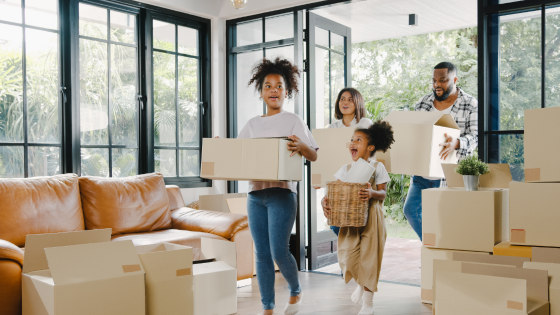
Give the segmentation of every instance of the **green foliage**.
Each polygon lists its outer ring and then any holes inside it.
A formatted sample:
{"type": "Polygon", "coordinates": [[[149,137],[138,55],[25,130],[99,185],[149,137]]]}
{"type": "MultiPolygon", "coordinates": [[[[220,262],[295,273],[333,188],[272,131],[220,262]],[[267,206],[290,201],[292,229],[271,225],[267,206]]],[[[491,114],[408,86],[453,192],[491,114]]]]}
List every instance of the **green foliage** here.
{"type": "Polygon", "coordinates": [[[476,176],[479,175],[483,175],[489,172],[489,168],[487,164],[479,160],[477,154],[473,154],[464,158],[458,162],[458,166],[454,171],[461,175],[472,175],[476,176]]]}
{"type": "Polygon", "coordinates": [[[411,176],[394,174],[389,174],[391,179],[387,186],[387,194],[384,203],[384,208],[385,216],[394,220],[397,222],[402,222],[406,221],[403,210],[404,204],[410,185],[411,176]]]}

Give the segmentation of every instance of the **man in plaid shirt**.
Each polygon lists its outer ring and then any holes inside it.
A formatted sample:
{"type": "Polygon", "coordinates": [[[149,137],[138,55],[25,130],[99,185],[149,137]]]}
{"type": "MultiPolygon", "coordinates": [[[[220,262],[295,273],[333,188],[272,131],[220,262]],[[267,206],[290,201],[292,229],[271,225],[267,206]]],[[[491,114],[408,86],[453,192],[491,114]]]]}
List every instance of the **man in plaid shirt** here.
{"type": "MultiPolygon", "coordinates": [[[[476,99],[456,86],[457,79],[456,75],[457,71],[456,67],[450,62],[442,62],[434,67],[433,80],[433,93],[422,97],[415,106],[415,111],[438,111],[442,113],[449,114],[453,117],[460,129],[460,137],[456,139],[447,136],[446,142],[439,145],[443,147],[440,155],[443,160],[455,150],[459,160],[473,153],[478,144],[478,103],[476,99]]],[[[435,188],[439,187],[444,179],[440,178],[431,178],[419,176],[413,176],[406,201],[404,207],[404,213],[407,219],[418,236],[422,241],[422,190],[429,188],[435,188]]]]}

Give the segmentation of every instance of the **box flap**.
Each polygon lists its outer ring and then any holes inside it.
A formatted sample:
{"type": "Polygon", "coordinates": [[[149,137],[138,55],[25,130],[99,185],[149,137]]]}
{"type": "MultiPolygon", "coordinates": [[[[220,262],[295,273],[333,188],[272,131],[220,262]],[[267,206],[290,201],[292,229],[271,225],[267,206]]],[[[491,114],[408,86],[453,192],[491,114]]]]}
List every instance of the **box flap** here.
{"type": "Polygon", "coordinates": [[[467,252],[453,252],[453,260],[458,261],[489,264],[504,265],[514,266],[518,268],[522,268],[524,263],[531,260],[530,258],[524,257],[503,256],[487,255],[478,255],[467,252]]]}
{"type": "Polygon", "coordinates": [[[538,247],[532,247],[532,262],[553,263],[560,264],[560,248],[538,247]]]}
{"type": "Polygon", "coordinates": [[[237,268],[236,245],[234,242],[227,241],[207,238],[202,237],[201,240],[201,251],[202,255],[201,259],[207,259],[214,258],[218,261],[222,261],[234,268],[237,268]]]}
{"type": "Polygon", "coordinates": [[[26,239],[24,255],[24,263],[22,272],[26,273],[38,270],[50,269],[45,254],[44,248],[94,243],[105,242],[111,242],[111,237],[112,229],[108,229],[90,230],[69,232],[42,234],[30,234],[26,236],[26,239]]]}
{"type": "Polygon", "coordinates": [[[188,276],[192,276],[193,256],[193,248],[176,244],[168,243],[153,244],[134,247],[139,257],[146,274],[146,281],[152,283],[152,282],[173,280],[179,277],[188,276]]]}
{"type": "Polygon", "coordinates": [[[533,269],[544,270],[548,271],[549,283],[549,289],[556,289],[556,290],[560,289],[560,264],[551,263],[528,262],[524,263],[524,268],[533,269]]]}
{"type": "Polygon", "coordinates": [[[243,197],[245,198],[240,198],[226,199],[226,202],[228,206],[230,214],[231,213],[238,214],[247,215],[247,197],[243,197]]]}
{"type": "Polygon", "coordinates": [[[49,267],[55,283],[55,285],[63,285],[91,281],[115,278],[133,274],[145,274],[138,256],[131,240],[125,241],[119,241],[87,244],[50,248],[46,248],[45,251],[49,267]]]}
{"type": "Polygon", "coordinates": [[[383,119],[391,124],[403,123],[401,124],[413,124],[434,125],[456,129],[460,129],[454,120],[451,115],[438,112],[430,112],[408,111],[393,111],[383,119]]]}
{"type": "MultiPolygon", "coordinates": [[[[488,188],[502,188],[506,189],[509,188],[509,184],[512,180],[511,171],[508,164],[489,164],[490,172],[480,177],[479,187],[488,188]]],[[[458,164],[442,163],[442,167],[448,187],[464,187],[463,176],[455,172],[455,168],[456,168],[458,164]]]]}
{"type": "Polygon", "coordinates": [[[228,206],[226,202],[226,199],[240,198],[247,197],[247,193],[232,193],[230,194],[225,194],[203,195],[199,196],[199,209],[204,210],[214,211],[221,212],[228,212],[228,206]]]}
{"type": "Polygon", "coordinates": [[[461,268],[461,273],[472,274],[518,279],[522,279],[527,281],[527,296],[543,300],[548,301],[548,273],[546,270],[542,270],[519,268],[513,268],[505,266],[470,263],[463,262],[461,268]]]}

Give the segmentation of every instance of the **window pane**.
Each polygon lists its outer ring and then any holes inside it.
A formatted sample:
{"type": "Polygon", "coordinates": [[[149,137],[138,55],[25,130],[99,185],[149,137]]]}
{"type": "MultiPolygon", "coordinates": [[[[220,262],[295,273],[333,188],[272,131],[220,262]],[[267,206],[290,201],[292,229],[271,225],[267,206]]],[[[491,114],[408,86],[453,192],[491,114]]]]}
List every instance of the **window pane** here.
{"type": "Polygon", "coordinates": [[[59,55],[58,51],[59,43],[58,34],[26,28],[26,71],[28,112],[27,116],[28,130],[28,141],[34,143],[60,143],[59,124],[59,55]]]}
{"type": "Polygon", "coordinates": [[[111,122],[112,144],[129,145],[137,146],[137,114],[138,110],[137,101],[137,83],[136,48],[117,45],[111,45],[111,94],[112,116],[111,122]]]}
{"type": "Polygon", "coordinates": [[[154,84],[154,110],[155,140],[155,145],[176,145],[176,115],[175,92],[175,55],[164,53],[154,52],[153,58],[154,84]]]}
{"type": "Polygon", "coordinates": [[[293,13],[285,15],[272,17],[267,17],[265,20],[265,39],[268,43],[268,41],[274,41],[283,39],[294,38],[294,20],[293,13]]]}
{"type": "Polygon", "coordinates": [[[329,32],[326,30],[316,27],[315,30],[315,37],[316,45],[318,45],[329,48],[329,32]]]}
{"type": "Polygon", "coordinates": [[[0,142],[23,142],[23,86],[22,63],[22,28],[3,24],[0,24],[0,90],[0,142]]]}
{"type": "Polygon", "coordinates": [[[198,60],[191,58],[179,56],[179,121],[179,126],[180,146],[200,146],[199,121],[199,107],[198,74],[198,60]]]}
{"type": "Polygon", "coordinates": [[[93,37],[96,38],[107,39],[107,9],[106,9],[81,3],[79,5],[79,34],[83,36],[93,37]]]}
{"type": "Polygon", "coordinates": [[[176,166],[176,150],[165,150],[155,149],[155,171],[162,174],[167,177],[177,177],[176,166]]]}
{"type": "Polygon", "coordinates": [[[27,25],[32,25],[52,29],[58,29],[58,0],[25,0],[25,21],[27,25]]]}
{"type": "Polygon", "coordinates": [[[511,15],[500,17],[500,92],[499,115],[500,119],[499,126],[493,126],[494,129],[503,130],[518,130],[524,128],[524,110],[541,107],[541,22],[540,11],[531,12],[511,15]]]}
{"type": "Polygon", "coordinates": [[[239,24],[236,27],[237,47],[242,46],[259,43],[262,43],[263,38],[262,27],[262,19],[253,21],[239,24]]]}
{"type": "Polygon", "coordinates": [[[153,20],[153,48],[176,52],[175,45],[176,41],[175,32],[175,25],[161,21],[153,20]]]}
{"type": "Polygon", "coordinates": [[[0,177],[7,178],[20,178],[24,177],[24,150],[22,146],[0,146],[0,177]]]}
{"type": "Polygon", "coordinates": [[[342,36],[331,32],[331,44],[330,48],[341,52],[344,52],[344,37],[342,36]]]}
{"type": "Polygon", "coordinates": [[[199,176],[200,172],[199,159],[199,150],[180,150],[180,176],[199,176]]]}
{"type": "Polygon", "coordinates": [[[109,150],[101,148],[81,148],[81,176],[92,176],[109,177],[109,167],[108,163],[109,157],[109,150]]]}
{"type": "Polygon", "coordinates": [[[136,43],[135,33],[136,23],[136,19],[135,15],[133,15],[111,10],[110,15],[111,41],[113,41],[132,44],[136,43]]]}
{"type": "Polygon", "coordinates": [[[242,130],[248,120],[258,115],[263,115],[263,101],[259,99],[260,95],[255,90],[254,85],[248,86],[248,82],[252,76],[251,73],[252,68],[263,58],[263,51],[255,51],[237,55],[237,68],[236,75],[238,84],[237,85],[237,91],[236,95],[237,101],[237,120],[238,132],[242,130]]]}
{"type": "Polygon", "coordinates": [[[179,26],[178,27],[178,35],[179,53],[190,54],[188,55],[198,56],[198,31],[195,29],[179,26]]]}
{"type": "Polygon", "coordinates": [[[324,128],[330,124],[330,98],[329,91],[330,93],[329,66],[329,51],[319,48],[315,48],[316,60],[316,75],[315,73],[316,81],[316,128],[324,128]]]}
{"type": "Polygon", "coordinates": [[[124,177],[137,175],[137,149],[112,149],[112,177],[124,177]]]}
{"type": "Polygon", "coordinates": [[[506,163],[510,165],[513,181],[524,181],[524,136],[521,134],[511,134],[509,135],[491,135],[489,140],[491,145],[496,148],[494,150],[490,146],[489,157],[490,163],[506,163]]]}
{"type": "Polygon", "coordinates": [[[331,70],[331,99],[330,101],[332,121],[336,120],[335,116],[335,105],[338,94],[345,86],[345,80],[344,63],[345,59],[343,55],[331,52],[331,70]]]}
{"type": "Polygon", "coordinates": [[[29,158],[29,177],[42,176],[52,176],[60,173],[60,147],[37,147],[31,146],[28,148],[29,158]]]}
{"type": "Polygon", "coordinates": [[[545,60],[546,64],[545,75],[546,80],[545,85],[545,98],[545,107],[553,107],[560,106],[560,27],[560,7],[548,8],[546,10],[546,43],[545,52],[546,50],[545,60]]]}
{"type": "Polygon", "coordinates": [[[108,82],[107,75],[108,71],[107,52],[107,44],[105,43],[84,39],[80,39],[80,120],[81,144],[108,144],[108,82]]]}
{"type": "Polygon", "coordinates": [[[12,22],[17,23],[21,23],[22,21],[21,4],[21,0],[5,0],[0,2],[0,20],[12,22]]]}
{"type": "MultiPolygon", "coordinates": [[[[287,46],[283,47],[269,49],[266,50],[266,54],[267,58],[273,60],[278,57],[285,59],[288,59],[292,63],[294,59],[294,46],[287,46]]],[[[295,93],[291,99],[286,98],[283,105],[283,110],[288,111],[294,113],[294,100],[296,96],[295,93]]]]}

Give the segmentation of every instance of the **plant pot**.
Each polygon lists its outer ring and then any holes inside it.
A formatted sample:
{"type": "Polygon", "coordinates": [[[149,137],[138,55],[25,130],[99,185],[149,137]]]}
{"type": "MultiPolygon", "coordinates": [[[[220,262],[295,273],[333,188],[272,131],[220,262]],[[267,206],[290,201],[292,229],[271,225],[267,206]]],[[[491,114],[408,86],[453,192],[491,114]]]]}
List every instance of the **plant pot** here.
{"type": "Polygon", "coordinates": [[[466,191],[478,191],[479,189],[479,175],[463,175],[464,185],[466,191]]]}

